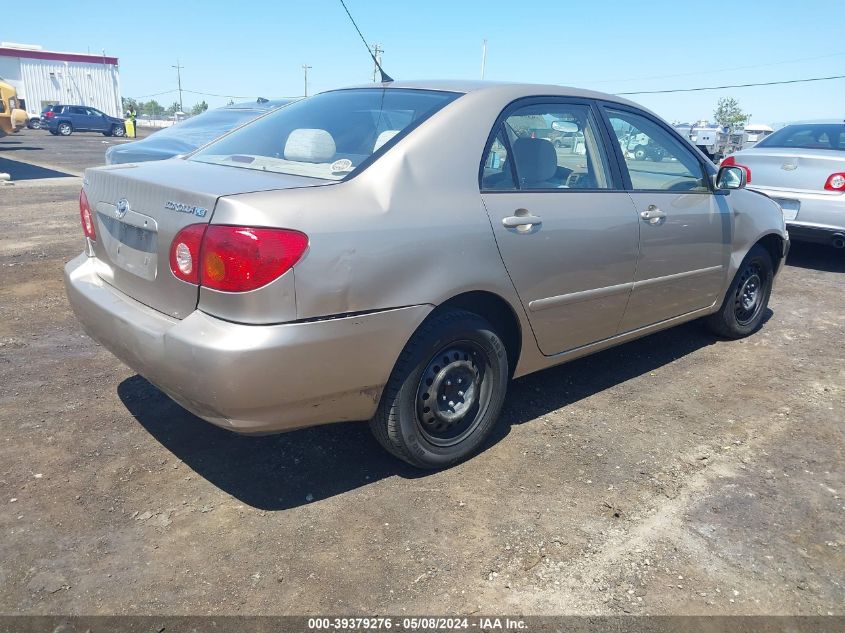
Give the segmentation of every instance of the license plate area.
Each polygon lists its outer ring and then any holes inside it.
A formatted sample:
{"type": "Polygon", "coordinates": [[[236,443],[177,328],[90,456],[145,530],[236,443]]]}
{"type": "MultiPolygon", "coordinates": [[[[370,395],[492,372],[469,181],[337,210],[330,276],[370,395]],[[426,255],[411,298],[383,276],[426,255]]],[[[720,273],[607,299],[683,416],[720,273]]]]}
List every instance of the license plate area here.
{"type": "MultiPolygon", "coordinates": [[[[139,227],[138,218],[133,218],[130,223],[121,220],[104,213],[99,213],[100,240],[111,263],[116,267],[149,281],[155,280],[157,272],[157,259],[158,255],[157,232],[144,227],[143,222],[139,227]]],[[[148,227],[153,228],[155,223],[145,222],[148,227]]]]}
{"type": "Polygon", "coordinates": [[[800,201],[798,200],[783,198],[773,198],[781,207],[783,214],[784,220],[788,221],[796,219],[800,210],[800,201]]]}

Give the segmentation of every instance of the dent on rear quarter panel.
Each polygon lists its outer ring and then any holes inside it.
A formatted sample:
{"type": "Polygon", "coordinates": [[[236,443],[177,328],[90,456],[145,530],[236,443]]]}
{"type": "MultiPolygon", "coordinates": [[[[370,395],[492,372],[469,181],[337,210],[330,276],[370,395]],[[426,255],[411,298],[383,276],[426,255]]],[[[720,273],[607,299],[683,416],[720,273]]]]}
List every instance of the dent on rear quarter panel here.
{"type": "Polygon", "coordinates": [[[294,228],[309,235],[309,249],[294,269],[297,319],[304,319],[421,304],[438,305],[463,292],[480,290],[494,293],[509,303],[521,319],[524,355],[537,349],[521,305],[497,249],[489,219],[483,207],[478,187],[478,168],[489,131],[506,101],[485,102],[468,94],[448,106],[411,133],[360,174],[345,182],[317,187],[231,196],[229,205],[218,205],[214,223],[238,223],[248,216],[253,224],[294,228]],[[467,99],[461,108],[454,107],[467,99]]]}

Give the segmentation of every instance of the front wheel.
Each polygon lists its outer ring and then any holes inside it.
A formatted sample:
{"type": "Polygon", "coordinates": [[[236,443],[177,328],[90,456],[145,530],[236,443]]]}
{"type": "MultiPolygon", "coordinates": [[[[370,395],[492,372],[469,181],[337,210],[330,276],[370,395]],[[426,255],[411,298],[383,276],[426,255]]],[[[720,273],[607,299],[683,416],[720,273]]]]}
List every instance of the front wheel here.
{"type": "Polygon", "coordinates": [[[112,127],[111,134],[115,137],[123,137],[125,134],[125,128],[121,125],[116,124],[112,127]]]}
{"type": "Polygon", "coordinates": [[[469,457],[478,449],[493,429],[502,408],[509,378],[508,359],[504,344],[489,322],[476,314],[461,310],[453,310],[432,317],[413,335],[401,354],[386,386],[376,414],[370,422],[371,430],[381,445],[392,454],[417,467],[430,469],[447,467],[469,457]]]}
{"type": "Polygon", "coordinates": [[[59,134],[63,136],[68,136],[72,134],[73,130],[71,123],[63,122],[59,124],[57,129],[59,134]]]}
{"type": "Polygon", "coordinates": [[[36,129],[36,130],[41,128],[41,124],[40,119],[32,119],[29,121],[29,125],[30,129],[36,129]]]}
{"type": "Polygon", "coordinates": [[[706,325],[715,333],[728,339],[738,339],[750,335],[759,328],[763,320],[773,286],[774,270],[771,256],[765,248],[758,244],[751,249],[743,261],[727,293],[720,310],[706,318],[706,325]]]}

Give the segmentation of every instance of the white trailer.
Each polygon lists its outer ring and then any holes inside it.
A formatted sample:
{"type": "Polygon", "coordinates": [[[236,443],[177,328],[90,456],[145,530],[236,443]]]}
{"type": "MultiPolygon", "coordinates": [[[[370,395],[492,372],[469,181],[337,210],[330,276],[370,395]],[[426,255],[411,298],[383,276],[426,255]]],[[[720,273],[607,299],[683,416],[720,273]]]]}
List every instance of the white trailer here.
{"type": "Polygon", "coordinates": [[[674,125],[675,129],[714,161],[729,153],[730,144],[731,140],[726,130],[717,124],[710,124],[706,119],[693,123],[679,123],[674,125]]]}

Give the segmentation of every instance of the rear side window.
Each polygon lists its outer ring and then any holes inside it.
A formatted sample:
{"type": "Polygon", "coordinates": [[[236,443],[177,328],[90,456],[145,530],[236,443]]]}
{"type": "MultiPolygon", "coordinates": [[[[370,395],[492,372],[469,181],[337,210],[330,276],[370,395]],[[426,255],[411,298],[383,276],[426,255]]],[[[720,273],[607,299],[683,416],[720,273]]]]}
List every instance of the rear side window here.
{"type": "Polygon", "coordinates": [[[625,111],[607,110],[613,133],[620,147],[634,190],[653,190],[710,192],[703,166],[690,148],[686,147],[661,126],[646,117],[625,111]]]}
{"type": "Polygon", "coordinates": [[[485,158],[481,186],[485,190],[521,189],[527,190],[608,189],[611,185],[606,158],[596,132],[596,127],[591,108],[586,105],[561,103],[543,103],[523,106],[515,110],[505,118],[485,158]]]}
{"type": "Polygon", "coordinates": [[[242,127],[193,155],[190,160],[242,168],[335,180],[345,178],[423,121],[461,95],[457,93],[424,90],[367,88],[322,93],[287,106],[242,127]]]}
{"type": "Polygon", "coordinates": [[[845,151],[845,123],[841,124],[797,124],[789,125],[773,133],[758,143],[755,147],[821,149],[845,151]]]}

